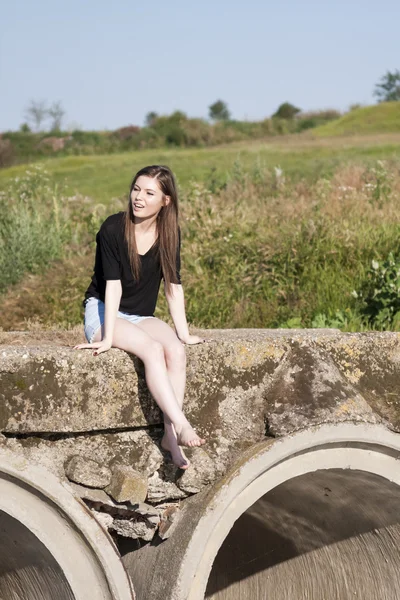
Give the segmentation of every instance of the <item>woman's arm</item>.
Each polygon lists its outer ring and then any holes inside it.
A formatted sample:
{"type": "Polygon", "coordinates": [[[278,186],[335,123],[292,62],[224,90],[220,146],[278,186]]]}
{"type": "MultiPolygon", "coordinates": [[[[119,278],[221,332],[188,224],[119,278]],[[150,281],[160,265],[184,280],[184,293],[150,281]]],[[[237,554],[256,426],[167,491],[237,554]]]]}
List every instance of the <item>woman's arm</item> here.
{"type": "Polygon", "coordinates": [[[74,349],[94,349],[94,356],[107,351],[112,347],[112,343],[116,319],[122,293],[122,286],[120,280],[106,280],[105,301],[105,309],[104,334],[101,341],[84,344],[80,344],[74,347],[74,349]]]}
{"type": "Polygon", "coordinates": [[[183,287],[179,284],[171,284],[171,292],[169,295],[165,288],[165,293],[170,314],[174,324],[177,335],[181,342],[185,344],[197,344],[202,342],[205,340],[198,336],[190,335],[186,318],[184,296],[183,287]]]}
{"type": "Polygon", "coordinates": [[[112,344],[114,329],[118,310],[122,294],[122,289],[121,280],[106,280],[105,301],[105,310],[104,333],[102,341],[106,345],[110,345],[107,349],[111,348],[112,344]]]}

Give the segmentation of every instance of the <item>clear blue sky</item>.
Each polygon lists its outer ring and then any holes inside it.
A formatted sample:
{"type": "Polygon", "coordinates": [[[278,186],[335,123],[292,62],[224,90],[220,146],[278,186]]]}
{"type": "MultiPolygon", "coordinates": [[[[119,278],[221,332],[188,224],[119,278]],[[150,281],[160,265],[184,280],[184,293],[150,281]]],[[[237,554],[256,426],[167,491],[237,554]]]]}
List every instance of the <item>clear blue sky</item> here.
{"type": "Polygon", "coordinates": [[[240,0],[155,0],[148,2],[133,0],[11,0],[2,4],[0,44],[0,131],[18,128],[24,120],[24,109],[31,99],[53,101],[60,100],[66,112],[65,125],[74,123],[85,129],[111,129],[130,124],[142,125],[145,115],[151,110],[166,114],[180,108],[190,116],[207,117],[209,104],[220,98],[226,101],[234,118],[256,120],[271,115],[281,102],[290,101],[304,110],[332,107],[343,110],[353,103],[372,104],[374,85],[386,71],[400,68],[400,0],[240,0]]]}

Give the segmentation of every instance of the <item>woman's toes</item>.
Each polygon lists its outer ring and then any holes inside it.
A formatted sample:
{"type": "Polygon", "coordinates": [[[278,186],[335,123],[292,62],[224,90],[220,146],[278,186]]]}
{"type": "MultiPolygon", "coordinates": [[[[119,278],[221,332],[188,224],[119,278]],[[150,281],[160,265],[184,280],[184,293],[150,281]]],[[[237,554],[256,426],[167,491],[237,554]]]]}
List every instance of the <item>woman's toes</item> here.
{"type": "Polygon", "coordinates": [[[190,466],[190,462],[185,455],[182,450],[178,445],[176,438],[173,437],[171,438],[164,436],[161,441],[161,445],[162,449],[170,454],[172,461],[174,465],[181,469],[186,470],[190,466]]]}
{"type": "Polygon", "coordinates": [[[176,427],[178,444],[182,446],[196,447],[201,445],[206,442],[199,437],[190,425],[187,425],[180,428],[180,429],[176,427]]]}

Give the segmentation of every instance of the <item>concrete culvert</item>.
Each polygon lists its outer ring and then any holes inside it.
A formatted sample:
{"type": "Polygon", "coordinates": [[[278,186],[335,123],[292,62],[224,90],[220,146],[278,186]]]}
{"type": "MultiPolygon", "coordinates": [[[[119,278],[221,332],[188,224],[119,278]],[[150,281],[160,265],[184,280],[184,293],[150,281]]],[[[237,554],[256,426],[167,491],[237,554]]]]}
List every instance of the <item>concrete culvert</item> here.
{"type": "MultiPolygon", "coordinates": [[[[252,495],[260,497],[235,519],[214,560],[204,596],[211,600],[277,600],[310,599],[346,600],[351,598],[396,600],[400,598],[400,457],[398,436],[377,427],[340,425],[302,433],[274,444],[276,451],[285,455],[291,444],[293,452],[258,476],[239,494],[222,517],[226,524],[229,512],[238,515],[238,505],[247,506],[252,495]],[[263,484],[270,491],[260,495],[263,484]]],[[[270,453],[273,460],[274,450],[272,446],[270,453]]]]}
{"type": "Polygon", "coordinates": [[[0,600],[134,600],[133,590],[114,543],[85,506],[75,498],[67,485],[63,484],[53,475],[38,465],[33,464],[5,449],[0,447],[0,600]]]}
{"type": "Polygon", "coordinates": [[[346,600],[400,600],[400,436],[379,425],[341,423],[310,428],[283,438],[267,440],[248,450],[222,479],[187,502],[173,535],[165,543],[148,545],[124,556],[123,560],[134,581],[138,598],[145,600],[346,600]]]}
{"type": "Polygon", "coordinates": [[[217,554],[207,586],[206,598],[214,600],[262,600],[327,599],[398,600],[400,596],[400,569],[399,559],[400,537],[400,487],[374,474],[357,471],[332,469],[305,474],[287,481],[260,498],[237,520],[217,554]]]}
{"type": "Polygon", "coordinates": [[[28,599],[33,600],[73,600],[74,598],[71,588],[60,567],[42,542],[21,523],[3,511],[0,512],[0,598],[10,600],[28,599]]]}

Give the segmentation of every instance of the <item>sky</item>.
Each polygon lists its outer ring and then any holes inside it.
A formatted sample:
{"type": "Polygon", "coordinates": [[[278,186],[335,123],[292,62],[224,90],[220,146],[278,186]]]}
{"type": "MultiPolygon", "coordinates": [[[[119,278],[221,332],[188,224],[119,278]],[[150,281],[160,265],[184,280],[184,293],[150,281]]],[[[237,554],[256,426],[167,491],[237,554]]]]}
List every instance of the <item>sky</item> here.
{"type": "Polygon", "coordinates": [[[282,102],[288,101],[305,111],[316,109],[333,108],[344,111],[353,103],[373,104],[373,87],[386,72],[400,69],[400,4],[399,0],[236,0],[154,0],[148,2],[133,0],[34,0],[3,1],[1,13],[0,52],[0,131],[15,130],[25,121],[24,112],[31,101],[44,100],[49,104],[60,100],[65,111],[64,128],[113,129],[131,124],[143,126],[146,113],[153,111],[164,115],[180,109],[191,117],[208,117],[208,106],[218,99],[225,100],[234,119],[259,120],[271,115],[282,102]]]}

